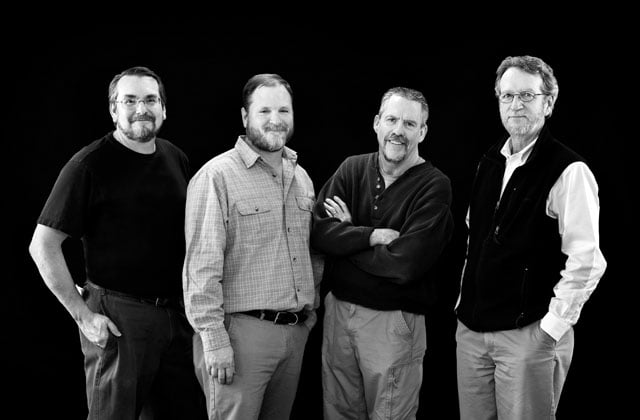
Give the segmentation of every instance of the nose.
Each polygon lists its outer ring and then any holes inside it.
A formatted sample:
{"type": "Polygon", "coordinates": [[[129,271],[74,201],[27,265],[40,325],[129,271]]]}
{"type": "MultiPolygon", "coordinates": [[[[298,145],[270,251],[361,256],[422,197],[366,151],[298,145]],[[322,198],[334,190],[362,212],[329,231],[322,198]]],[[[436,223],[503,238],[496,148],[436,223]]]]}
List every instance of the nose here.
{"type": "Polygon", "coordinates": [[[402,120],[397,120],[394,125],[392,129],[392,133],[399,136],[404,134],[404,125],[402,120]]]}
{"type": "Polygon", "coordinates": [[[514,109],[518,109],[523,107],[524,106],[523,103],[518,95],[515,95],[510,105],[511,108],[514,109]]]}
{"type": "Polygon", "coordinates": [[[138,112],[142,111],[142,113],[146,112],[147,108],[147,106],[143,100],[138,100],[135,106],[136,112],[138,112]]]}

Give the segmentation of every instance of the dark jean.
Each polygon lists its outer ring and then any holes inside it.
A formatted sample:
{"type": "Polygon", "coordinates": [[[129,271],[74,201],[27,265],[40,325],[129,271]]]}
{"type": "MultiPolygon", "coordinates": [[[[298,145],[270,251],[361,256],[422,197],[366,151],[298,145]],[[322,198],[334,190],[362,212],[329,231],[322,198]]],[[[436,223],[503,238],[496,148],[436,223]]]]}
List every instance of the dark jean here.
{"type": "Polygon", "coordinates": [[[111,334],[104,349],[96,346],[80,333],[82,350],[85,358],[86,392],[90,419],[135,419],[139,417],[149,419],[206,419],[205,398],[196,378],[192,361],[192,343],[193,331],[187,320],[183,309],[176,305],[168,306],[156,306],[125,297],[111,295],[89,283],[84,289],[83,296],[89,308],[110,318],[122,334],[119,338],[111,334]]]}

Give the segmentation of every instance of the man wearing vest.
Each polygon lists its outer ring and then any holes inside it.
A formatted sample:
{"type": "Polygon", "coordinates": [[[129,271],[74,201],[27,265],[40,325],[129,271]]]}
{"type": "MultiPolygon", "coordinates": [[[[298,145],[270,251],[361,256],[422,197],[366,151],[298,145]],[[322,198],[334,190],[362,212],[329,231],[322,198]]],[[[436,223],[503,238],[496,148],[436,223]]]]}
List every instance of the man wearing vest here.
{"type": "Polygon", "coordinates": [[[505,58],[498,68],[495,89],[501,118],[508,136],[490,148],[480,161],[472,189],[467,219],[469,234],[467,256],[456,310],[459,322],[456,334],[458,389],[461,419],[533,419],[554,418],[560,395],[571,361],[574,339],[572,326],[577,322],[582,307],[596,287],[606,268],[606,263],[599,248],[599,210],[598,187],[593,174],[580,156],[556,140],[543,124],[551,114],[558,96],[558,84],[551,68],[539,58],[527,56],[505,58]]]}

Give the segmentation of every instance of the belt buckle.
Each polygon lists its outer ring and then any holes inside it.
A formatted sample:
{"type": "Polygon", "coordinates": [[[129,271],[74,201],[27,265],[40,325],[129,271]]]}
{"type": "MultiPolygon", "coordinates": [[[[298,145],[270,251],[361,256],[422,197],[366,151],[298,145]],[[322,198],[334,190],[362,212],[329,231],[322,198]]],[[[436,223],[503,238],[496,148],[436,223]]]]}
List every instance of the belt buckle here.
{"type": "Polygon", "coordinates": [[[274,320],[273,323],[276,324],[278,323],[278,320],[281,314],[290,314],[295,316],[295,320],[292,322],[286,324],[292,326],[297,324],[299,320],[298,316],[296,313],[286,312],[277,312],[274,320]]]}

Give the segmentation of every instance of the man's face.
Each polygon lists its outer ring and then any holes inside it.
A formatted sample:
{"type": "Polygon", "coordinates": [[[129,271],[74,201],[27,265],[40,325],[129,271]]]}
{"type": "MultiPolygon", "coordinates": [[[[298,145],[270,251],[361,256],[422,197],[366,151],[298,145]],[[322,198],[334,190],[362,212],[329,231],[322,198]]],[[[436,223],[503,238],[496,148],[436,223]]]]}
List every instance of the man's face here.
{"type": "Polygon", "coordinates": [[[283,85],[273,86],[261,86],[252,93],[248,111],[242,108],[243,124],[246,130],[246,137],[256,148],[268,152],[275,152],[281,150],[292,136],[294,128],[292,98],[283,85]]]}
{"type": "Polygon", "coordinates": [[[111,104],[110,113],[118,131],[119,131],[130,140],[144,143],[154,139],[166,116],[166,109],[160,99],[159,87],[157,82],[154,78],[147,76],[124,76],[118,82],[116,89],[116,102],[111,104]],[[126,106],[125,101],[135,103],[131,106],[126,106]],[[149,105],[147,104],[155,98],[155,104],[149,105]]]}
{"type": "Polygon", "coordinates": [[[422,124],[422,107],[420,103],[416,101],[412,101],[397,95],[392,95],[382,107],[381,112],[374,118],[374,130],[377,134],[379,146],[379,153],[386,161],[398,164],[402,162],[408,157],[418,155],[418,144],[424,140],[427,130],[427,126],[422,124]]]}
{"type": "Polygon", "coordinates": [[[505,71],[499,83],[499,88],[500,94],[506,93],[510,93],[515,95],[512,102],[508,103],[499,102],[499,109],[502,122],[504,127],[511,136],[524,137],[535,137],[545,124],[545,117],[551,112],[552,106],[552,99],[546,95],[538,95],[530,102],[523,102],[519,99],[517,94],[524,92],[530,92],[536,94],[542,93],[542,79],[540,75],[527,73],[516,67],[511,67],[505,71]]]}

